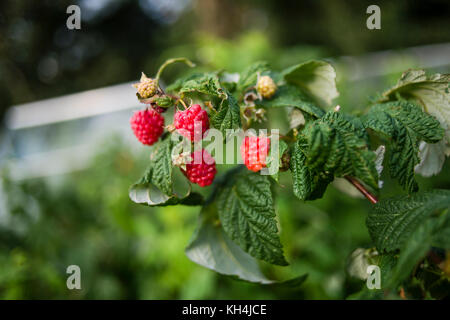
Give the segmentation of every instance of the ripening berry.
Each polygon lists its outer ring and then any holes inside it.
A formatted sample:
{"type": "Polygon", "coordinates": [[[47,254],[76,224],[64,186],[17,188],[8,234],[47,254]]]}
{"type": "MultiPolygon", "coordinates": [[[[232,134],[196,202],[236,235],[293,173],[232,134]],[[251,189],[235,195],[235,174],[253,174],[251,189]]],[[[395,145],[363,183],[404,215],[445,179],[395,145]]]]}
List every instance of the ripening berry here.
{"type": "Polygon", "coordinates": [[[192,182],[197,184],[202,187],[208,186],[213,182],[216,172],[215,161],[213,157],[204,149],[193,152],[191,155],[191,162],[186,164],[186,169],[182,171],[187,178],[192,182]]]}
{"type": "Polygon", "coordinates": [[[156,80],[147,78],[139,83],[137,86],[138,94],[139,92],[140,97],[145,99],[151,97],[155,95],[157,91],[157,87],[156,80]]]}
{"type": "Polygon", "coordinates": [[[162,134],[164,130],[164,119],[159,113],[152,109],[147,109],[135,112],[130,121],[131,127],[135,135],[139,141],[145,145],[153,145],[159,138],[162,134]]]}
{"type": "Polygon", "coordinates": [[[204,132],[209,129],[209,120],[207,112],[201,108],[201,106],[197,104],[193,104],[187,109],[183,111],[177,111],[174,116],[174,125],[178,132],[185,137],[190,139],[192,141],[198,141],[202,139],[204,132]]]}
{"type": "Polygon", "coordinates": [[[258,79],[256,88],[258,92],[263,98],[270,99],[275,93],[277,89],[277,87],[275,83],[272,79],[271,77],[266,75],[267,76],[262,76],[258,79]]]}
{"type": "Polygon", "coordinates": [[[252,171],[256,172],[260,171],[264,167],[266,167],[266,159],[270,146],[270,138],[263,136],[259,137],[253,136],[246,136],[240,148],[242,158],[247,168],[252,171]]]}
{"type": "Polygon", "coordinates": [[[142,74],[139,83],[133,84],[133,86],[137,89],[139,96],[139,98],[144,99],[146,99],[152,97],[157,93],[158,89],[158,85],[156,80],[154,79],[148,78],[143,72],[142,74]]]}

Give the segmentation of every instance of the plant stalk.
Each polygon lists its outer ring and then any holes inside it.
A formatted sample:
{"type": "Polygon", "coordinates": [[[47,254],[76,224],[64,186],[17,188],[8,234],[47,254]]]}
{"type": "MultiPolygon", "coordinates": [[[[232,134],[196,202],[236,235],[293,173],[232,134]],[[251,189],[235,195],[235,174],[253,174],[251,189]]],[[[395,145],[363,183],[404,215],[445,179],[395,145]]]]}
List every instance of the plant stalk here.
{"type": "Polygon", "coordinates": [[[345,176],[345,179],[348,181],[365,196],[372,204],[376,204],[378,202],[378,198],[369,192],[359,181],[354,178],[349,176],[345,176]]]}

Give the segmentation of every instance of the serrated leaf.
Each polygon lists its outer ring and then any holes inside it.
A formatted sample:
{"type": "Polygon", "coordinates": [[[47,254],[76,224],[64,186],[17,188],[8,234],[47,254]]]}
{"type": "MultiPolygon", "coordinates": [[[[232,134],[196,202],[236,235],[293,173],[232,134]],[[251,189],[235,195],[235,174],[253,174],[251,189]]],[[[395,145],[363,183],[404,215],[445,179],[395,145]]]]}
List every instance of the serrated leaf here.
{"type": "Polygon", "coordinates": [[[150,159],[150,164],[141,182],[144,183],[151,183],[161,190],[165,194],[169,196],[172,194],[172,160],[171,155],[173,143],[168,135],[166,138],[156,144],[153,148],[151,152],[150,159]]]}
{"type": "Polygon", "coordinates": [[[424,258],[431,246],[433,237],[432,232],[434,228],[434,221],[426,221],[419,226],[404,244],[400,252],[397,263],[391,272],[390,276],[386,284],[386,288],[394,288],[397,286],[410,275],[417,263],[424,258]]]}
{"type": "Polygon", "coordinates": [[[260,74],[269,70],[269,66],[267,62],[257,62],[244,69],[244,70],[240,75],[236,88],[238,92],[242,92],[248,88],[256,85],[258,73],[260,73],[260,74]]]}
{"type": "MultiPolygon", "coordinates": [[[[369,214],[366,222],[369,232],[377,247],[381,251],[391,252],[401,248],[412,234],[430,217],[436,212],[450,208],[450,190],[435,190],[427,192],[414,194],[410,196],[404,196],[396,198],[383,200],[377,203],[369,214]]],[[[448,215],[448,211],[444,214],[448,215]]]]}
{"type": "Polygon", "coordinates": [[[224,275],[236,276],[241,279],[247,281],[268,284],[273,282],[263,275],[258,265],[257,260],[245,252],[226,235],[217,219],[217,208],[215,204],[211,203],[203,208],[199,218],[199,225],[197,229],[185,251],[188,258],[194,262],[224,275]]]}
{"type": "Polygon", "coordinates": [[[287,265],[279,237],[270,184],[268,177],[255,173],[246,170],[235,174],[227,179],[218,193],[217,202],[219,217],[226,234],[244,250],[254,257],[278,265],[287,265]]]}
{"type": "Polygon", "coordinates": [[[221,131],[225,138],[227,133],[226,130],[229,129],[235,129],[241,127],[240,110],[239,106],[233,95],[227,91],[225,91],[227,98],[223,100],[217,112],[211,115],[210,120],[212,127],[221,131]]]}
{"type": "MultiPolygon", "coordinates": [[[[399,97],[403,99],[411,100],[422,106],[426,112],[435,117],[440,123],[445,132],[445,142],[439,145],[439,150],[436,150],[436,146],[430,148],[434,149],[442,154],[445,150],[445,155],[449,157],[450,133],[450,92],[449,88],[450,74],[435,74],[428,77],[424,70],[408,70],[402,76],[396,85],[392,88],[384,92],[380,101],[390,101],[395,100],[399,97]]],[[[421,159],[424,164],[422,167],[418,168],[417,172],[426,176],[439,173],[442,167],[438,165],[437,160],[433,152],[426,152],[422,154],[421,159]]]]}
{"type": "MultiPolygon", "coordinates": [[[[144,175],[136,184],[132,185],[129,191],[129,196],[132,201],[136,203],[152,206],[163,206],[180,204],[187,205],[198,205],[203,203],[203,197],[196,193],[191,193],[190,185],[186,182],[185,190],[180,191],[182,187],[174,188],[173,177],[172,155],[171,154],[174,143],[168,134],[163,139],[153,146],[150,157],[150,164],[144,175]]],[[[183,183],[179,182],[180,186],[183,183]]]]}
{"type": "Polygon", "coordinates": [[[390,138],[392,148],[389,163],[389,170],[392,177],[397,178],[402,186],[409,192],[414,192],[418,190],[418,185],[414,178],[414,168],[420,162],[419,155],[419,141],[422,140],[432,143],[436,142],[442,139],[444,133],[437,120],[433,117],[423,112],[420,107],[413,103],[406,101],[397,101],[374,105],[364,117],[364,125],[369,128],[390,138]]]}
{"type": "Polygon", "coordinates": [[[205,94],[220,97],[224,97],[224,93],[219,82],[217,75],[213,73],[206,73],[202,75],[188,80],[184,82],[179,90],[180,94],[196,92],[197,93],[205,94]]]}
{"type": "Polygon", "coordinates": [[[213,201],[209,201],[201,210],[199,218],[199,224],[185,251],[188,258],[192,261],[202,266],[224,275],[232,276],[247,281],[266,285],[270,285],[272,289],[281,288],[297,288],[306,280],[307,275],[299,276],[289,280],[281,281],[272,280],[266,277],[261,271],[257,260],[253,257],[244,251],[227,236],[220,224],[218,217],[217,207],[213,201]]]}
{"type": "Polygon", "coordinates": [[[269,100],[265,99],[261,101],[257,99],[256,104],[259,106],[268,108],[283,107],[294,107],[299,109],[315,118],[320,118],[326,113],[319,107],[297,87],[292,85],[287,84],[279,87],[276,92],[274,97],[269,100]]]}
{"type": "Polygon", "coordinates": [[[293,181],[293,191],[295,196],[302,200],[313,200],[322,197],[329,183],[333,180],[333,176],[327,176],[323,174],[317,173],[309,169],[306,163],[307,158],[305,151],[307,150],[308,146],[304,139],[301,138],[294,144],[291,156],[290,165],[293,181]]]}
{"type": "Polygon", "coordinates": [[[174,82],[166,87],[165,90],[168,92],[178,92],[182,87],[184,83],[188,81],[195,80],[202,78],[205,75],[202,73],[192,73],[194,74],[189,74],[185,76],[183,76],[179,78],[174,82]]]}
{"type": "Polygon", "coordinates": [[[350,116],[346,116],[338,112],[330,111],[322,118],[312,123],[306,127],[304,133],[308,146],[306,153],[308,167],[319,172],[326,172],[334,175],[338,177],[343,177],[349,175],[357,178],[374,189],[378,189],[378,175],[375,164],[376,154],[368,149],[366,133],[360,122],[350,116]]]}
{"type": "Polygon", "coordinates": [[[404,73],[396,85],[392,88],[383,93],[384,101],[389,100],[396,100],[399,94],[403,99],[412,100],[423,106],[426,112],[436,117],[441,124],[445,129],[450,128],[450,95],[449,88],[450,74],[435,74],[428,77],[424,70],[410,70],[404,73]]]}
{"type": "Polygon", "coordinates": [[[321,106],[329,106],[334,98],[338,97],[339,94],[336,87],[336,72],[332,65],[324,61],[313,60],[313,61],[306,62],[289,68],[283,71],[282,74],[287,82],[297,85],[315,100],[321,106]]]}

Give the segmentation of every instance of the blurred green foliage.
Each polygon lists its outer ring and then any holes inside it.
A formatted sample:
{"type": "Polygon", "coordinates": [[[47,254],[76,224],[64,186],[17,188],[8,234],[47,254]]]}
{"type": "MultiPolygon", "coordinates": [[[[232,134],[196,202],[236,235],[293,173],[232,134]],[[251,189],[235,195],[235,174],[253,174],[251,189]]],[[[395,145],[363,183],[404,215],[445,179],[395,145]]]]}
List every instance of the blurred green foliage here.
{"type": "MultiPolygon", "coordinates": [[[[292,195],[289,174],[281,174],[281,186],[277,187],[276,207],[280,221],[282,239],[290,267],[262,266],[268,277],[281,280],[308,273],[308,278],[301,288],[294,289],[278,289],[237,281],[196,265],[184,255],[184,248],[195,228],[199,208],[181,206],[161,208],[150,208],[132,203],[126,194],[130,183],[143,172],[148,156],[146,151],[137,156],[130,153],[126,144],[120,143],[120,137],[113,137],[93,161],[90,169],[63,177],[13,182],[4,176],[2,180],[0,238],[0,298],[7,299],[86,299],[228,299],[272,299],[276,298],[341,299],[356,291],[365,284],[362,280],[350,279],[346,273],[347,258],[355,248],[371,246],[364,218],[371,206],[366,200],[353,198],[330,186],[323,199],[314,202],[302,203],[292,195]],[[65,282],[67,278],[66,267],[73,264],[80,265],[82,277],[82,290],[67,290],[65,282]]],[[[433,179],[420,179],[422,187],[449,188],[450,167],[448,162],[440,177],[433,179]]],[[[383,194],[388,195],[401,190],[388,180],[383,194]]]]}

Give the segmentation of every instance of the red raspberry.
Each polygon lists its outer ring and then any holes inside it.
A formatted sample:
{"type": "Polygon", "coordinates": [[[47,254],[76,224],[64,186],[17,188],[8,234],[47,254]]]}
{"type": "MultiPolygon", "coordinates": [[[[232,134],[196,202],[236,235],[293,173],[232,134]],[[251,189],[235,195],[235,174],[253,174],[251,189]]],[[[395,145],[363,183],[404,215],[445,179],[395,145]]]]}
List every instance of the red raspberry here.
{"type": "Polygon", "coordinates": [[[260,171],[264,167],[266,167],[266,159],[270,145],[270,139],[264,136],[259,137],[253,136],[246,136],[240,148],[242,158],[247,168],[252,171],[256,172],[260,171]]]}
{"type": "Polygon", "coordinates": [[[209,129],[209,120],[207,112],[200,107],[202,106],[195,104],[183,111],[177,111],[174,116],[174,125],[178,132],[185,137],[190,138],[191,141],[198,141],[202,139],[205,131],[209,129]]]}
{"type": "Polygon", "coordinates": [[[185,176],[192,182],[197,184],[202,187],[208,186],[213,182],[216,172],[215,161],[213,157],[204,149],[193,152],[191,155],[191,162],[186,165],[186,170],[182,170],[185,176]]]}
{"type": "Polygon", "coordinates": [[[164,130],[164,119],[159,113],[152,109],[147,109],[135,112],[130,121],[131,127],[135,135],[139,141],[145,145],[153,145],[160,137],[164,130]]]}

